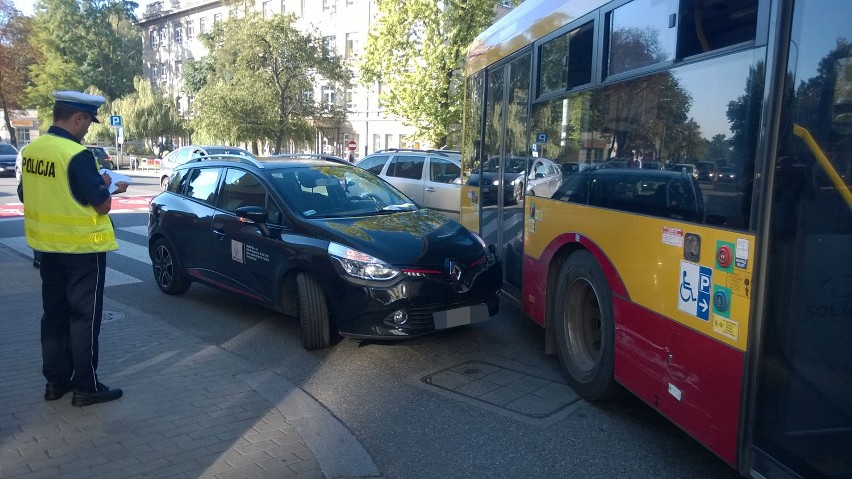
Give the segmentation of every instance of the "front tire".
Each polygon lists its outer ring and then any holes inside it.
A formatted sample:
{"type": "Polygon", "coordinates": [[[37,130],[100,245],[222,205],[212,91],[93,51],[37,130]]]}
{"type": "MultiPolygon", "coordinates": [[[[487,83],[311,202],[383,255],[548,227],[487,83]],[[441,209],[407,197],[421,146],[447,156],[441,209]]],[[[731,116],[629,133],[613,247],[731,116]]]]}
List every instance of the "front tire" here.
{"type": "Polygon", "coordinates": [[[169,177],[167,176],[165,176],[161,178],[161,187],[163,191],[167,190],[169,182],[169,177]]]}
{"type": "Polygon", "coordinates": [[[600,266],[591,253],[585,250],[580,250],[571,254],[563,266],[558,277],[553,319],[555,334],[560,361],[569,383],[580,396],[589,401],[604,401],[618,398],[622,390],[614,379],[614,318],[611,291],[600,266]]]}
{"type": "Polygon", "coordinates": [[[327,299],[323,289],[315,277],[307,273],[299,273],[296,278],[298,291],[299,315],[301,330],[301,336],[303,347],[307,350],[321,349],[330,346],[330,326],[327,299]]]}
{"type": "Polygon", "coordinates": [[[189,287],[191,282],[183,273],[173,249],[165,239],[159,238],[155,243],[151,255],[152,263],[155,280],[162,292],[169,295],[178,295],[186,292],[189,287]]]}

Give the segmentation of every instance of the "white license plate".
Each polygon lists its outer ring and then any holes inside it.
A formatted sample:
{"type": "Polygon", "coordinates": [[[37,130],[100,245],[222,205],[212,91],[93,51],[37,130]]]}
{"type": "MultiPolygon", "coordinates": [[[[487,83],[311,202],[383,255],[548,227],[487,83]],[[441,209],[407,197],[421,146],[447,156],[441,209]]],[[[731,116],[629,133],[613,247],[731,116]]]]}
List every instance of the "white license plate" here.
{"type": "Polygon", "coordinates": [[[487,305],[481,303],[480,305],[470,306],[444,311],[433,313],[433,320],[435,325],[435,329],[445,329],[453,327],[481,322],[487,320],[489,316],[487,305]]]}

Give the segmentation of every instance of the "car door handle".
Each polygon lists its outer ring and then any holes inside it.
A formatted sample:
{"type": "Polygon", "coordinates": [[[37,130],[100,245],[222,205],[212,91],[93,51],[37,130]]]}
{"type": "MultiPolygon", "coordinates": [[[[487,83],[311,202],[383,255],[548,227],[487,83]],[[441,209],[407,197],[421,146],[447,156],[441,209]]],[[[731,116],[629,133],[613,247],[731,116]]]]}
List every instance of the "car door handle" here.
{"type": "Polygon", "coordinates": [[[436,190],[432,187],[426,187],[424,190],[427,192],[433,192],[436,190]]]}

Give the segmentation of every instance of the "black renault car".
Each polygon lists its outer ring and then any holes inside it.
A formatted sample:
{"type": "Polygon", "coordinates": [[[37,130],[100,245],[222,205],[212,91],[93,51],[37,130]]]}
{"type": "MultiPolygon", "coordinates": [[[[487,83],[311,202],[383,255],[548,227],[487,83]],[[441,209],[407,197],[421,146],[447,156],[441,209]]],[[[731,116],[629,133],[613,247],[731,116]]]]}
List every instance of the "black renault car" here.
{"type": "Polygon", "coordinates": [[[369,172],[342,161],[314,157],[257,159],[235,155],[212,155],[195,159],[175,168],[165,191],[151,200],[149,215],[149,251],[157,284],[165,294],[182,294],[195,281],[234,293],[300,319],[303,346],[308,349],[327,347],[334,331],[345,337],[391,339],[414,337],[455,326],[483,321],[498,311],[502,277],[496,249],[458,223],[442,215],[420,207],[384,181],[369,172]]]}

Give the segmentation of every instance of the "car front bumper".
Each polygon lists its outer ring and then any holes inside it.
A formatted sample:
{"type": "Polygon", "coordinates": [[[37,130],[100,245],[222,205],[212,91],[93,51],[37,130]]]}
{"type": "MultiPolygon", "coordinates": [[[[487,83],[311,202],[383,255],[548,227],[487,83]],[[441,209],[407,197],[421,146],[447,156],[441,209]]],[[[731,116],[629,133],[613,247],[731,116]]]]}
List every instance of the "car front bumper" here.
{"type": "Polygon", "coordinates": [[[329,296],[334,322],[341,336],[356,338],[387,339],[399,339],[420,336],[453,327],[485,321],[499,310],[499,291],[502,285],[502,268],[499,261],[491,259],[480,267],[465,273],[470,278],[463,278],[463,286],[443,274],[437,277],[419,276],[407,276],[388,287],[358,285],[345,280],[345,287],[336,289],[337,293],[329,296]]]}

